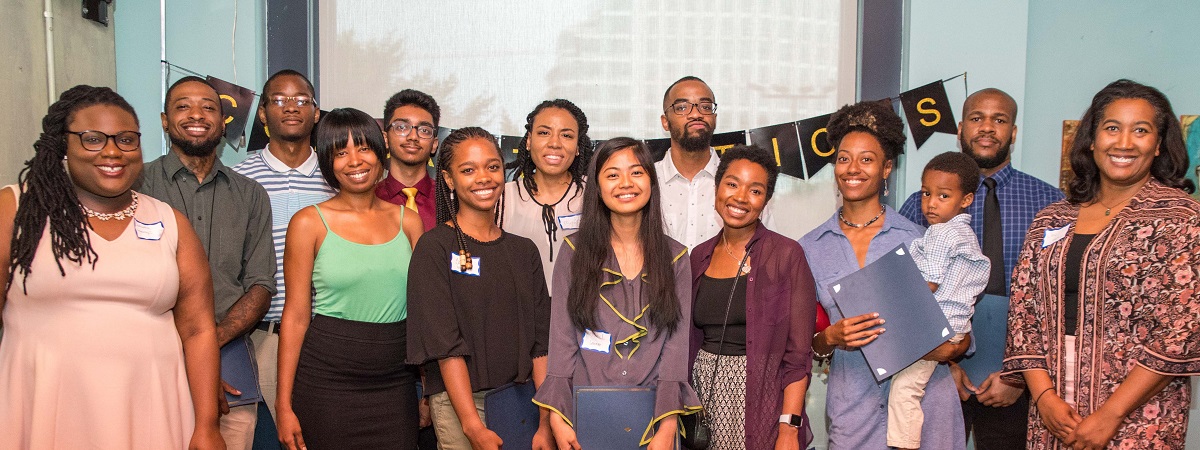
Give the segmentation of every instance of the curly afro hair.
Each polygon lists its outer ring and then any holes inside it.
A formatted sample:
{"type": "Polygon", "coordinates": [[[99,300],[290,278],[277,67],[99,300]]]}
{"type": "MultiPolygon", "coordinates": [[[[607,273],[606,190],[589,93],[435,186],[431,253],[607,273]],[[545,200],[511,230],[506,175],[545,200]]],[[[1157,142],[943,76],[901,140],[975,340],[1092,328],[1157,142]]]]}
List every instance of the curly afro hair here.
{"type": "Polygon", "coordinates": [[[827,138],[830,144],[836,149],[844,137],[851,132],[860,131],[871,134],[879,143],[885,154],[886,160],[893,161],[903,152],[906,139],[903,122],[893,109],[889,100],[866,101],[844,106],[832,115],[827,126],[827,138]]]}

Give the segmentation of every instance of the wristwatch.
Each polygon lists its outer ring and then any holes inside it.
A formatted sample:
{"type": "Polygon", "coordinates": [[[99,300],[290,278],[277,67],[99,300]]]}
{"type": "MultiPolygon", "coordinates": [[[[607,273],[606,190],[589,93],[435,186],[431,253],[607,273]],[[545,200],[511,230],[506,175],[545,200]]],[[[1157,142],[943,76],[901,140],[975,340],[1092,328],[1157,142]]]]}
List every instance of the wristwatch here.
{"type": "Polygon", "coordinates": [[[779,418],[779,422],[793,427],[799,428],[802,424],[802,416],[797,414],[782,414],[779,418]]]}

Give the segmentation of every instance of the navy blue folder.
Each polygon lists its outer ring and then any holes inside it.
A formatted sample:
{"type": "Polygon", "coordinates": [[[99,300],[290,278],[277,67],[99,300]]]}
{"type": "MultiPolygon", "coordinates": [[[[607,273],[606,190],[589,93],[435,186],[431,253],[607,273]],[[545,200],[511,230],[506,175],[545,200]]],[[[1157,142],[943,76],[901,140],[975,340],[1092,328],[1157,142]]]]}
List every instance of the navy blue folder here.
{"type": "Polygon", "coordinates": [[[910,365],[953,336],[953,331],[906,247],[901,244],[867,266],[831,284],[828,288],[843,318],[875,312],[887,322],[882,326],[887,330],[875,340],[860,348],[876,380],[881,382],[910,365]]]}
{"type": "Polygon", "coordinates": [[[503,449],[532,449],[532,439],[538,428],[540,420],[539,415],[539,407],[532,402],[536,389],[531,381],[526,383],[510,383],[492,390],[485,395],[486,424],[488,429],[496,433],[503,442],[503,449]]]}
{"type": "Polygon", "coordinates": [[[220,364],[221,379],[243,393],[239,395],[225,394],[230,407],[240,406],[257,403],[263,400],[259,385],[257,366],[255,362],[254,349],[248,336],[237,337],[220,349],[221,365],[220,364]]]}
{"type": "Polygon", "coordinates": [[[653,418],[655,399],[655,391],[654,387],[629,386],[582,386],[575,389],[576,422],[575,427],[577,439],[582,449],[638,449],[643,434],[653,418]]]}

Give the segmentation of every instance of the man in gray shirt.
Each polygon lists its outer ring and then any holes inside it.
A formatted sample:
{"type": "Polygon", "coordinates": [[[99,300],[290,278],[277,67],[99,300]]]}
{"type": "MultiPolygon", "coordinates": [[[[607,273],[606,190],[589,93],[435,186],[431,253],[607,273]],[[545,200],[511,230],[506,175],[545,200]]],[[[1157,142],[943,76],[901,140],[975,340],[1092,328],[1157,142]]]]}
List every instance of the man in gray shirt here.
{"type": "MultiPolygon", "coordinates": [[[[221,101],[211,85],[200,77],[184,77],[168,89],[161,120],[171,142],[171,152],[144,166],[140,191],[168,203],[187,217],[205,249],[212,274],[218,345],[244,346],[224,349],[253,354],[246,337],[265,314],[275,290],[275,253],[271,233],[271,209],[267,192],[260,184],[226,167],[215,155],[225,130],[221,101]]],[[[229,408],[221,420],[221,432],[229,449],[251,449],[257,418],[256,403],[229,408]]],[[[234,371],[251,374],[258,373],[251,358],[249,367],[242,367],[245,360],[223,357],[222,373],[227,375],[234,371]]],[[[224,392],[240,396],[239,389],[224,382],[224,392]]],[[[229,405],[221,398],[222,412],[229,405]]],[[[258,386],[240,386],[257,390],[258,386]]]]}

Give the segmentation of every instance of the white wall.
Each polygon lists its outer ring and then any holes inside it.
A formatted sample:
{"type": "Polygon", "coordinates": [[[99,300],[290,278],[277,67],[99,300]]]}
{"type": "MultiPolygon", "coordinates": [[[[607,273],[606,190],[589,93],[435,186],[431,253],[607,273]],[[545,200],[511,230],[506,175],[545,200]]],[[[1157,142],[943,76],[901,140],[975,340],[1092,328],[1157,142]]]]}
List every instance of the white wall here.
{"type": "MultiPolygon", "coordinates": [[[[0,185],[15,183],[20,170],[34,153],[32,145],[41,133],[41,121],[50,103],[48,88],[44,3],[40,1],[5,2],[5,18],[0,33],[0,61],[6,62],[0,72],[0,103],[9,107],[0,117],[0,160],[0,185]]],[[[115,83],[114,52],[114,22],[109,27],[81,18],[79,1],[53,0],[51,6],[53,21],[54,97],[78,83],[112,87],[115,83]]]]}

